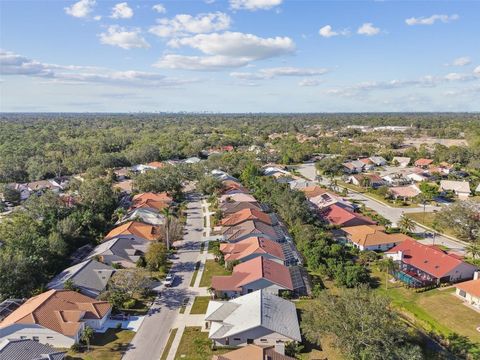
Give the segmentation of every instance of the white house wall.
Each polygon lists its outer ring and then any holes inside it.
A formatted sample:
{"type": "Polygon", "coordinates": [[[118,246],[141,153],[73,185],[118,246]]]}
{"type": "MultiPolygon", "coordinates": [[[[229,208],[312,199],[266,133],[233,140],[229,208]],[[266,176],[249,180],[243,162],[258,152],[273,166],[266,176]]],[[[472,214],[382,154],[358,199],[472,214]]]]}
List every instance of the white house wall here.
{"type": "Polygon", "coordinates": [[[34,338],[43,344],[48,344],[54,347],[63,348],[69,348],[79,340],[78,338],[80,331],[73,337],[69,337],[50,329],[41,326],[37,324],[13,324],[4,328],[0,329],[0,341],[7,339],[17,338],[18,339],[33,339],[34,338]]]}

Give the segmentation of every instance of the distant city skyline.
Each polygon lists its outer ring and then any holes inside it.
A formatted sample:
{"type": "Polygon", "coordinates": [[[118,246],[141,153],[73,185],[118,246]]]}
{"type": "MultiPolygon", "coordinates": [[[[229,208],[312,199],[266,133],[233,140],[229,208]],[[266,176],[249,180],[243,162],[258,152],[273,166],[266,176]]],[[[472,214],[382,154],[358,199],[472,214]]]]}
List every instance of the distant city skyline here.
{"type": "Polygon", "coordinates": [[[480,111],[480,2],[468,1],[409,2],[377,1],[201,0],[195,1],[12,1],[0,0],[0,111],[37,112],[313,112],[480,111]]]}

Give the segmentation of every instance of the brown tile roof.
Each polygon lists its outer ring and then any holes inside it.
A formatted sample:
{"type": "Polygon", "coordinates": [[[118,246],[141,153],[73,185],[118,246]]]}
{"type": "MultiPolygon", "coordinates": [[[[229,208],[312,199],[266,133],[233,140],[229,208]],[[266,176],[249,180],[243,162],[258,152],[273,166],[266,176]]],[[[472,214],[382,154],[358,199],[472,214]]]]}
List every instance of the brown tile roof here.
{"type": "Polygon", "coordinates": [[[369,218],[364,216],[345,209],[340,206],[334,204],[324,208],[320,212],[320,216],[329,222],[330,224],[344,226],[349,226],[354,224],[357,225],[373,225],[376,223],[369,218]]]}
{"type": "Polygon", "coordinates": [[[260,237],[251,237],[235,243],[228,244],[224,243],[220,244],[220,250],[224,255],[225,261],[231,261],[240,260],[252,254],[269,254],[281,260],[286,260],[281,245],[275,241],[260,237]]]}
{"type": "Polygon", "coordinates": [[[157,240],[159,233],[159,227],[154,226],[140,222],[134,221],[130,221],[115,228],[110,231],[107,235],[104,240],[112,239],[112,238],[120,236],[126,236],[131,235],[148,240],[157,240]]]}
{"type": "Polygon", "coordinates": [[[414,164],[416,165],[414,166],[427,166],[434,162],[432,161],[434,160],[423,158],[416,160],[414,164]]]}
{"type": "Polygon", "coordinates": [[[403,186],[393,187],[389,188],[389,192],[395,196],[399,197],[412,198],[420,194],[422,192],[414,185],[409,185],[407,186],[403,186]]]}
{"type": "Polygon", "coordinates": [[[248,220],[258,220],[270,225],[272,225],[272,221],[269,215],[261,211],[254,209],[247,208],[239,211],[235,213],[229,215],[220,221],[221,226],[233,226],[248,220]]]}
{"type": "Polygon", "coordinates": [[[162,168],[166,166],[165,163],[157,161],[153,161],[155,162],[151,162],[147,164],[148,166],[158,168],[156,169],[162,168]]]}
{"type": "Polygon", "coordinates": [[[399,243],[407,239],[412,239],[406,235],[400,233],[388,234],[384,232],[385,228],[383,226],[371,225],[361,225],[359,226],[343,227],[342,230],[347,233],[350,240],[355,243],[364,247],[378,245],[386,244],[399,243]]]}
{"type": "Polygon", "coordinates": [[[105,301],[99,301],[74,291],[64,290],[50,290],[29,299],[22,305],[3,320],[0,324],[0,328],[15,324],[37,324],[68,336],[75,336],[80,328],[82,319],[101,319],[110,311],[111,307],[109,303],[105,301]]]}
{"type": "Polygon", "coordinates": [[[227,202],[220,205],[220,208],[223,213],[228,214],[234,213],[246,208],[255,209],[261,210],[261,207],[258,202],[227,202]]]}
{"type": "Polygon", "coordinates": [[[293,285],[290,273],[289,268],[272,260],[266,259],[263,257],[257,257],[234,267],[232,275],[228,276],[213,276],[211,281],[213,289],[223,291],[239,291],[241,287],[261,279],[265,279],[273,283],[288,289],[293,290],[293,285]]]}
{"type": "Polygon", "coordinates": [[[257,220],[248,220],[240,224],[234,226],[226,227],[222,228],[222,233],[226,238],[228,240],[234,240],[245,235],[251,234],[264,235],[272,239],[278,239],[279,237],[275,230],[272,226],[257,220]]]}
{"type": "Polygon", "coordinates": [[[236,194],[227,195],[223,195],[219,198],[221,203],[230,202],[245,202],[256,203],[257,201],[252,195],[243,193],[234,193],[236,194]]]}
{"type": "Polygon", "coordinates": [[[289,357],[276,352],[273,346],[264,347],[254,344],[250,344],[246,346],[236,350],[231,351],[227,353],[220,355],[214,355],[212,360],[274,360],[294,360],[294,358],[289,357]]]}
{"type": "Polygon", "coordinates": [[[472,280],[460,283],[455,285],[455,287],[468,293],[475,297],[480,298],[480,279],[476,279],[478,280],[472,280]]]}
{"type": "Polygon", "coordinates": [[[133,202],[142,202],[148,200],[161,201],[169,203],[173,201],[172,197],[167,194],[166,192],[158,193],[148,192],[144,192],[146,193],[141,193],[134,196],[133,198],[133,202]]]}
{"type": "Polygon", "coordinates": [[[300,189],[305,195],[308,198],[312,198],[323,194],[327,192],[328,191],[316,185],[312,185],[314,186],[308,186],[304,188],[300,189]]]}

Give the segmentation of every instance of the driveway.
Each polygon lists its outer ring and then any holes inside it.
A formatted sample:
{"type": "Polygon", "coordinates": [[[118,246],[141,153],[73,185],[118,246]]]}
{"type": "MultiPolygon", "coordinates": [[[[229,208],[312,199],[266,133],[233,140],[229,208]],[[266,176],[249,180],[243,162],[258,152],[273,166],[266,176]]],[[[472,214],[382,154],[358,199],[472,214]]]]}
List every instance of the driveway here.
{"type": "Polygon", "coordinates": [[[202,239],[203,221],[200,198],[195,197],[188,203],[187,216],[184,239],[174,244],[178,249],[178,258],[174,259],[172,269],[175,273],[177,277],[174,284],[171,288],[165,288],[157,298],[147,314],[135,336],[132,340],[129,348],[122,358],[125,360],[158,360],[161,356],[169,336],[169,331],[173,326],[179,314],[179,309],[184,298],[193,296],[188,289],[193,275],[195,264],[200,253],[200,242],[202,239]]]}

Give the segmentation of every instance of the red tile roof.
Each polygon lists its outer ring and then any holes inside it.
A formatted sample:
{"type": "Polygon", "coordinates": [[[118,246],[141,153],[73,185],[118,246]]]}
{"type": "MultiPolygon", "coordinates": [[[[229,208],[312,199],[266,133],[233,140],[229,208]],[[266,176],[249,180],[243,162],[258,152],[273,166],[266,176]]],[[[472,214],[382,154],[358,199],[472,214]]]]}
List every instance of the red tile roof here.
{"type": "Polygon", "coordinates": [[[432,161],[434,160],[423,158],[421,158],[414,162],[415,166],[427,166],[434,162],[432,161]]]}
{"type": "Polygon", "coordinates": [[[466,292],[467,293],[471,294],[472,296],[480,298],[480,279],[476,279],[478,280],[472,280],[460,283],[455,285],[455,287],[466,292]]]}
{"type": "Polygon", "coordinates": [[[304,188],[300,189],[305,195],[309,199],[323,194],[327,192],[327,190],[320,187],[321,186],[314,185],[312,186],[308,186],[304,188]]]}
{"type": "Polygon", "coordinates": [[[285,266],[274,261],[266,259],[263,257],[258,257],[233,267],[233,272],[231,276],[212,276],[212,289],[223,291],[240,291],[242,287],[261,279],[265,279],[286,289],[293,290],[293,285],[289,269],[285,266]]]}
{"type": "Polygon", "coordinates": [[[130,221],[115,228],[110,231],[107,235],[104,240],[112,239],[116,237],[120,237],[123,236],[127,237],[130,235],[152,241],[157,239],[159,237],[160,229],[159,227],[154,226],[140,222],[134,221],[130,221]]]}
{"type": "Polygon", "coordinates": [[[334,204],[324,208],[320,211],[320,215],[331,224],[336,225],[344,226],[363,225],[372,225],[377,224],[369,218],[359,214],[352,212],[341,207],[335,204],[334,204]]]}
{"type": "Polygon", "coordinates": [[[241,223],[248,220],[258,220],[270,225],[273,223],[269,215],[259,210],[246,208],[239,211],[235,213],[229,215],[220,221],[221,226],[233,226],[241,223]]]}
{"type": "Polygon", "coordinates": [[[423,271],[437,278],[441,278],[445,276],[455,268],[462,264],[466,264],[462,260],[455,256],[453,256],[435,247],[424,245],[414,240],[406,239],[400,244],[389,250],[387,253],[398,253],[398,251],[403,251],[403,262],[423,271]]]}
{"type": "Polygon", "coordinates": [[[280,244],[274,241],[265,238],[257,237],[251,237],[244,240],[240,241],[236,243],[228,244],[220,244],[220,250],[224,255],[225,261],[231,261],[240,260],[252,254],[269,254],[284,261],[285,257],[282,248],[280,244]]]}

